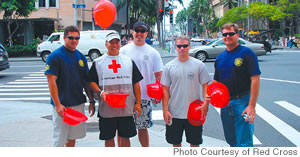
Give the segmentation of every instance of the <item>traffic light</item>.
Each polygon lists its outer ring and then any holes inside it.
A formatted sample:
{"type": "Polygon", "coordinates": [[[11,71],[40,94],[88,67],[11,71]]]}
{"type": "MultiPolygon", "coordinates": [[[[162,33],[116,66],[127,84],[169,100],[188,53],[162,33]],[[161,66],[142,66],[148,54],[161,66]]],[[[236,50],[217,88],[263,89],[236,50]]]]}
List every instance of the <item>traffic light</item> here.
{"type": "Polygon", "coordinates": [[[164,10],[165,9],[160,8],[159,11],[159,20],[162,21],[163,20],[164,10]]]}
{"type": "Polygon", "coordinates": [[[172,9],[169,11],[170,15],[170,24],[173,24],[173,10],[172,9]]]}

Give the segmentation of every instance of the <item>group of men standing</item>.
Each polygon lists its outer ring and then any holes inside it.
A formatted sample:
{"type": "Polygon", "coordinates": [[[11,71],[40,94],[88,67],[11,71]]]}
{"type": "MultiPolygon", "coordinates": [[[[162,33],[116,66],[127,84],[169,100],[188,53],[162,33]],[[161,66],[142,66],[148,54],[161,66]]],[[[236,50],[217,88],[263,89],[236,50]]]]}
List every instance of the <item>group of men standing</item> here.
{"type": "MultiPolygon", "coordinates": [[[[206,93],[206,89],[211,79],[204,63],[194,58],[190,57],[188,52],[191,47],[189,37],[181,36],[176,39],[176,49],[179,56],[164,66],[159,53],[145,42],[149,29],[144,22],[138,21],[133,26],[133,42],[121,48],[120,37],[118,33],[113,31],[106,36],[105,45],[109,52],[94,60],[92,66],[88,70],[87,59],[76,48],[80,38],[80,33],[77,27],[71,26],[65,28],[64,33],[65,45],[52,52],[47,59],[45,75],[47,75],[53,110],[53,146],[75,146],[75,140],[84,137],[86,133],[83,122],[75,126],[71,126],[63,122],[63,112],[66,107],[73,108],[83,113],[86,97],[83,93],[84,88],[89,100],[89,112],[92,117],[96,109],[94,96],[97,95],[99,102],[99,109],[98,114],[99,120],[100,140],[105,140],[105,146],[115,146],[115,136],[117,136],[117,142],[119,146],[130,147],[130,138],[137,135],[141,146],[149,147],[149,137],[148,128],[152,127],[152,103],[158,103],[151,100],[147,94],[146,85],[160,79],[163,87],[163,116],[166,123],[166,141],[176,147],[181,146],[183,132],[185,132],[187,142],[192,146],[199,146],[202,142],[202,126],[192,126],[187,119],[187,112],[190,103],[203,97],[204,103],[201,108],[203,116],[207,115],[210,98],[206,93]],[[120,108],[114,108],[108,105],[107,96],[111,93],[128,93],[129,95],[126,99],[126,107],[120,108]]],[[[215,64],[215,73],[214,80],[224,83],[228,88],[231,96],[229,105],[221,110],[221,115],[226,141],[232,146],[253,146],[253,124],[255,117],[255,105],[258,97],[260,72],[256,56],[250,49],[238,44],[238,26],[234,24],[227,24],[222,27],[223,39],[227,49],[217,57],[215,64]],[[245,113],[247,118],[242,118],[245,113]]]]}

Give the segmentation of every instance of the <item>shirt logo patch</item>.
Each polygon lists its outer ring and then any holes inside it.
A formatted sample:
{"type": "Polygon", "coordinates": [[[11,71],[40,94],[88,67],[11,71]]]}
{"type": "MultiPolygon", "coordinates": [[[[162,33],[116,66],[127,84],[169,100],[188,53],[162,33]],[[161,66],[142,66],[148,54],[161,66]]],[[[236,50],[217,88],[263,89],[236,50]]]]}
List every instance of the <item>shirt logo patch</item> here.
{"type": "Polygon", "coordinates": [[[143,56],[144,60],[149,60],[149,56],[147,55],[145,55],[143,56]]]}
{"type": "Polygon", "coordinates": [[[234,62],[235,66],[239,67],[240,66],[243,64],[243,59],[241,58],[236,58],[234,62]]]}
{"type": "Polygon", "coordinates": [[[47,64],[45,67],[45,71],[49,70],[50,69],[50,65],[47,64]]]}
{"type": "Polygon", "coordinates": [[[195,73],[191,72],[189,73],[188,74],[188,78],[190,79],[194,79],[194,74],[195,73]]]}
{"type": "Polygon", "coordinates": [[[84,67],[84,63],[83,60],[79,60],[79,65],[82,67],[84,67]]]}

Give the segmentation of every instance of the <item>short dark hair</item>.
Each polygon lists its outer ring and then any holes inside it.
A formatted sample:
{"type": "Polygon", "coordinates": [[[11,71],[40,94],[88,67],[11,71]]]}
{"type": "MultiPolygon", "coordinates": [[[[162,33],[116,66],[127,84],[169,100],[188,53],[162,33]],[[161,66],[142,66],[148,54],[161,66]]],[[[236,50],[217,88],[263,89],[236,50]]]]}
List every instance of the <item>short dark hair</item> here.
{"type": "Polygon", "coordinates": [[[231,29],[231,27],[233,27],[235,32],[238,33],[239,33],[239,26],[237,24],[233,23],[227,23],[223,25],[221,29],[222,32],[224,28],[225,29],[231,29]]]}
{"type": "Polygon", "coordinates": [[[180,36],[176,38],[175,44],[176,44],[178,40],[185,40],[189,42],[190,45],[190,38],[188,36],[184,35],[180,35],[180,36]]]}
{"type": "Polygon", "coordinates": [[[80,36],[80,32],[79,29],[75,26],[70,25],[72,26],[67,26],[64,30],[64,36],[66,37],[67,36],[69,32],[78,32],[80,36]]]}

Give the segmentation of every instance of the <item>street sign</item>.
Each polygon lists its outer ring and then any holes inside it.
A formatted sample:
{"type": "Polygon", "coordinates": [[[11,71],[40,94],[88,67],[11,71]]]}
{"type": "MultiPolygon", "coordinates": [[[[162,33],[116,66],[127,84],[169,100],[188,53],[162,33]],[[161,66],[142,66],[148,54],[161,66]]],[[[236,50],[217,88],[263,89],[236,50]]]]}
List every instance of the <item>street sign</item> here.
{"type": "Polygon", "coordinates": [[[170,5],[170,9],[177,9],[177,6],[175,5],[171,6],[170,5]]]}
{"type": "Polygon", "coordinates": [[[73,8],[86,8],[86,5],[84,4],[79,4],[75,5],[77,4],[72,4],[73,8]]]}

